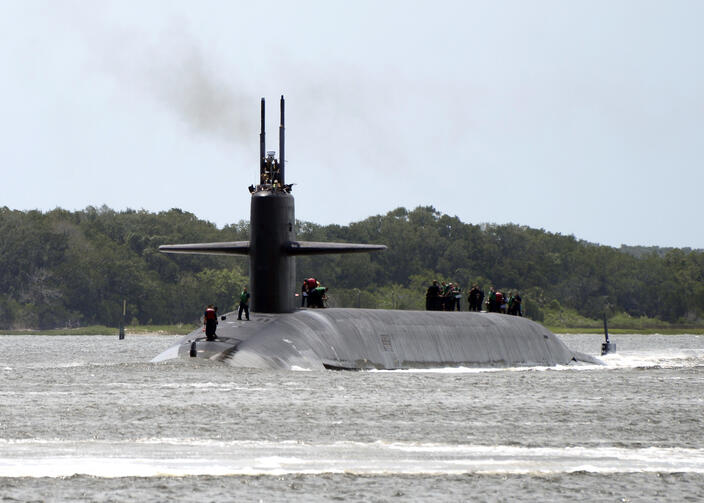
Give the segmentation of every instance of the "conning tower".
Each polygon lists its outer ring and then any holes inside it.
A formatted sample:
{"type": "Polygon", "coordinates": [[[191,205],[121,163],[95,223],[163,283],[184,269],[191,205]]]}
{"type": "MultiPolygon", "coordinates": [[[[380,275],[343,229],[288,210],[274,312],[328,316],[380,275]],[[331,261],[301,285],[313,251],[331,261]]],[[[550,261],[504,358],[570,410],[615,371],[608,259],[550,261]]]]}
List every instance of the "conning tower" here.
{"type": "Polygon", "coordinates": [[[265,152],[265,99],[261,99],[260,165],[259,184],[250,187],[251,196],[250,219],[250,280],[253,311],[272,313],[292,312],[295,308],[294,294],[295,290],[295,258],[287,252],[288,245],[295,240],[295,205],[290,185],[284,185],[285,163],[284,154],[284,97],[281,95],[280,110],[279,160],[275,159],[275,152],[265,152]]]}
{"type": "Polygon", "coordinates": [[[251,194],[250,219],[250,241],[235,242],[185,244],[160,246],[160,251],[170,253],[229,254],[248,255],[250,260],[250,286],[253,311],[263,313],[289,313],[296,309],[295,297],[296,287],[295,256],[332,253],[350,253],[383,250],[387,246],[349,243],[328,243],[295,241],[295,206],[290,184],[285,184],[285,100],[280,97],[279,159],[274,151],[265,151],[265,99],[261,99],[260,164],[258,184],[248,186],[251,194]]]}

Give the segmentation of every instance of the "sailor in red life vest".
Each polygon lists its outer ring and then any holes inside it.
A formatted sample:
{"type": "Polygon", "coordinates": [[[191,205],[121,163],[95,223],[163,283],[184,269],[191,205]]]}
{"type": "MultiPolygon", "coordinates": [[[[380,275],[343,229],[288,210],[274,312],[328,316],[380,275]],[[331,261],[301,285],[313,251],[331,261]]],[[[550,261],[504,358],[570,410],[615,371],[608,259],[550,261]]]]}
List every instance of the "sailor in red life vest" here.
{"type": "Polygon", "coordinates": [[[501,313],[506,314],[506,305],[507,307],[506,299],[502,292],[498,290],[496,292],[496,296],[497,312],[501,313]]]}
{"type": "Polygon", "coordinates": [[[215,339],[215,335],[217,323],[217,313],[216,308],[212,305],[208,305],[205,311],[204,316],[204,322],[206,335],[206,339],[210,341],[215,339]]]}
{"type": "Polygon", "coordinates": [[[316,288],[320,286],[320,284],[316,279],[311,277],[306,280],[307,282],[308,289],[309,293],[316,288]]]}

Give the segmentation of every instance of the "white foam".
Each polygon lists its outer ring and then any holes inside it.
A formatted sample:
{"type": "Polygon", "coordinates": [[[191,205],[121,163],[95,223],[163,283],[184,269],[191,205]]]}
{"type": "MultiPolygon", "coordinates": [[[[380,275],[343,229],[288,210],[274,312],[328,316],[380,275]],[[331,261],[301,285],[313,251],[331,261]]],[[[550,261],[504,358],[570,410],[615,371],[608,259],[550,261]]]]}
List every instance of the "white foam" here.
{"type": "Polygon", "coordinates": [[[592,364],[583,362],[574,362],[567,365],[543,366],[491,367],[452,367],[421,369],[371,370],[367,372],[390,373],[420,373],[443,374],[472,374],[498,372],[571,371],[586,371],[631,368],[686,368],[698,366],[704,366],[704,348],[675,348],[639,351],[622,351],[598,357],[605,365],[592,364]]]}
{"type": "Polygon", "coordinates": [[[683,368],[704,365],[704,349],[673,349],[671,350],[645,351],[627,351],[610,354],[601,357],[608,367],[613,368],[651,368],[655,367],[668,368],[683,368]]]}
{"type": "Polygon", "coordinates": [[[151,438],[116,442],[96,441],[30,440],[22,439],[1,441],[0,477],[61,477],[84,474],[98,477],[216,475],[268,475],[336,473],[375,474],[455,474],[478,473],[514,474],[527,473],[567,473],[579,471],[599,473],[653,472],[672,473],[677,472],[704,473],[704,449],[667,448],[581,447],[528,447],[493,445],[449,444],[401,442],[351,442],[309,443],[293,441],[226,441],[199,439],[151,438]]]}
{"type": "Polygon", "coordinates": [[[501,372],[524,372],[535,371],[587,369],[592,368],[604,368],[600,365],[584,364],[574,365],[538,366],[502,367],[446,367],[440,368],[408,369],[384,370],[371,369],[367,372],[388,373],[400,373],[457,374],[471,374],[501,372]]]}
{"type": "Polygon", "coordinates": [[[179,344],[172,346],[167,349],[152,359],[150,363],[157,363],[165,361],[172,359],[178,358],[179,349],[181,344],[179,344]]]}

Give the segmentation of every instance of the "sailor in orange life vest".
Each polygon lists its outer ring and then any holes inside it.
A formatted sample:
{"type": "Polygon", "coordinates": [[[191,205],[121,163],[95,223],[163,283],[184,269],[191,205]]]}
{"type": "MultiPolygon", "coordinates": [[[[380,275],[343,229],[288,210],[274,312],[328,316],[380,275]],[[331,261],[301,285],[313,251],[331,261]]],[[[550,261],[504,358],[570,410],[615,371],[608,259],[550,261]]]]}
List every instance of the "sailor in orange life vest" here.
{"type": "Polygon", "coordinates": [[[208,305],[205,311],[204,316],[204,323],[205,327],[206,339],[210,341],[215,339],[215,335],[217,323],[217,312],[216,308],[212,305],[208,305]]]}

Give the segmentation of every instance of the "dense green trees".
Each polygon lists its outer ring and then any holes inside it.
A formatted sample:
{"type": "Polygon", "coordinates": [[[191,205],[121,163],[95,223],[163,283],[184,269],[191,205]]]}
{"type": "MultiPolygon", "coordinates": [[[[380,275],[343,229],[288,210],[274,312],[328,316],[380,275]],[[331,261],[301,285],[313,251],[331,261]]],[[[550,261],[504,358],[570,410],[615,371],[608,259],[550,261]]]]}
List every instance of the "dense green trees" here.
{"type": "Polygon", "coordinates": [[[515,225],[472,225],[439,213],[431,207],[420,207],[410,211],[400,207],[384,216],[372,217],[344,228],[337,226],[318,227],[308,223],[299,234],[299,239],[335,239],[386,244],[390,247],[386,252],[364,256],[331,256],[316,260],[300,259],[298,269],[300,275],[314,275],[334,286],[333,293],[344,288],[340,304],[355,305],[359,298],[350,288],[374,293],[367,301],[368,306],[411,308],[423,308],[422,290],[433,279],[459,282],[465,289],[476,281],[486,289],[492,284],[505,291],[517,289],[523,293],[528,313],[540,319],[540,309],[556,299],[561,306],[576,309],[582,316],[599,319],[603,312],[624,312],[634,317],[646,316],[672,322],[693,321],[704,316],[704,253],[690,250],[638,249],[638,254],[632,253],[633,248],[622,250],[580,241],[575,238],[515,225]]]}
{"type": "MultiPolygon", "coordinates": [[[[301,240],[382,243],[390,248],[382,253],[336,256],[300,257],[297,263],[298,277],[315,276],[331,289],[331,304],[346,306],[423,309],[425,288],[431,279],[457,281],[465,289],[474,282],[522,292],[527,313],[540,320],[542,310],[552,302],[577,310],[583,316],[598,318],[604,310],[671,321],[693,321],[704,316],[704,252],[690,250],[629,247],[619,249],[591,244],[566,236],[515,225],[471,225],[425,206],[409,211],[402,208],[346,226],[298,223],[297,234],[301,240]]],[[[123,297],[128,301],[128,320],[137,323],[172,323],[196,321],[206,303],[216,303],[222,312],[234,307],[242,284],[247,282],[248,261],[241,257],[166,255],[156,251],[160,244],[173,243],[248,240],[248,224],[244,221],[221,229],[177,208],[157,214],[131,210],[116,212],[109,208],[89,208],[75,213],[59,209],[48,212],[0,210],[0,328],[47,328],[79,323],[117,325],[123,297]]]]}
{"type": "Polygon", "coordinates": [[[139,323],[173,323],[196,320],[204,303],[217,302],[224,309],[233,307],[241,285],[246,281],[246,260],[207,256],[167,256],[156,251],[159,245],[167,243],[247,239],[247,224],[234,225],[219,230],[212,224],[198,219],[193,215],[176,209],[156,214],[139,211],[116,212],[105,207],[89,208],[79,212],[70,212],[58,209],[47,213],[13,211],[6,208],[0,209],[0,327],[30,327],[45,328],[77,324],[101,324],[117,326],[121,311],[121,299],[127,299],[129,319],[139,323]]]}

